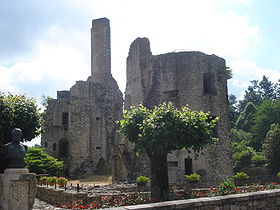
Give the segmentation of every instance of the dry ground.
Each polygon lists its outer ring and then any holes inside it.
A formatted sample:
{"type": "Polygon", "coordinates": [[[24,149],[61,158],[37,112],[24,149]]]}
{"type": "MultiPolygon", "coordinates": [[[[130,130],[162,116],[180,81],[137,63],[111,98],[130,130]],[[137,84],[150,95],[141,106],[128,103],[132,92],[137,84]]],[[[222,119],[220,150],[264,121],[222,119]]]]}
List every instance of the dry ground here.
{"type": "Polygon", "coordinates": [[[72,184],[74,186],[78,184],[80,184],[81,187],[98,186],[96,185],[101,186],[107,185],[112,183],[112,176],[108,175],[97,175],[93,176],[88,176],[90,177],[74,180],[70,180],[67,184],[67,185],[71,185],[72,184]]]}

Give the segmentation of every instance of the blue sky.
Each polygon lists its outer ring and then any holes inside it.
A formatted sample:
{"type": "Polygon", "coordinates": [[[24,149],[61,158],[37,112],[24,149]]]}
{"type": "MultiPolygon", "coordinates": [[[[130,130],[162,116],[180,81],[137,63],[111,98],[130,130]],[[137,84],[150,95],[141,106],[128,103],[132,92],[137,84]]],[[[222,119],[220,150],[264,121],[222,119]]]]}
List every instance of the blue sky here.
{"type": "Polygon", "coordinates": [[[239,98],[243,95],[245,90],[253,79],[261,79],[264,74],[275,83],[280,77],[280,54],[278,48],[280,40],[280,28],[277,22],[280,18],[280,1],[275,0],[160,0],[45,0],[0,0],[0,91],[26,95],[40,100],[42,95],[56,97],[56,90],[67,90],[78,80],[86,80],[90,73],[90,36],[91,20],[102,17],[110,18],[111,24],[112,73],[123,92],[125,88],[126,72],[126,59],[131,42],[138,37],[146,37],[150,39],[153,54],[158,54],[181,50],[200,51],[210,54],[215,54],[226,59],[227,65],[233,69],[233,78],[228,81],[229,93],[233,93],[239,98]]]}

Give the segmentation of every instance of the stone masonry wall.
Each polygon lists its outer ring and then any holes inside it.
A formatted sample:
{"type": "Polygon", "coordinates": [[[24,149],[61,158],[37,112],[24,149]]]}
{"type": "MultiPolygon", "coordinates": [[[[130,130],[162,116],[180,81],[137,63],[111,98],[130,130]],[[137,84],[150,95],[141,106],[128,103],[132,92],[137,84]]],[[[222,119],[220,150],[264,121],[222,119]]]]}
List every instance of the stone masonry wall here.
{"type": "Polygon", "coordinates": [[[45,111],[44,120],[44,133],[42,136],[41,141],[41,145],[46,149],[47,153],[53,156],[58,157],[59,157],[59,144],[60,140],[64,139],[68,139],[68,130],[69,124],[63,124],[63,113],[69,113],[69,104],[70,100],[69,95],[69,91],[57,91],[57,99],[53,99],[49,102],[47,110],[45,111]]]}
{"type": "MultiPolygon", "coordinates": [[[[129,54],[127,60],[127,83],[125,95],[125,109],[127,109],[132,105],[137,105],[141,103],[149,108],[164,102],[171,102],[178,107],[189,105],[191,109],[199,111],[210,111],[213,116],[218,116],[219,118],[217,129],[214,133],[219,137],[219,141],[216,146],[204,151],[204,155],[200,155],[199,160],[194,160],[193,155],[189,155],[186,151],[176,151],[168,156],[168,158],[173,168],[169,168],[169,177],[171,183],[183,181],[186,172],[185,165],[185,160],[190,156],[192,159],[192,164],[193,172],[202,171],[202,179],[206,185],[210,185],[217,184],[232,174],[231,152],[229,138],[229,123],[228,112],[227,91],[226,68],[224,59],[218,57],[214,55],[209,55],[199,52],[190,52],[170,53],[154,56],[151,52],[148,38],[137,38],[130,46],[129,54]]],[[[139,158],[135,157],[131,152],[132,165],[128,165],[129,171],[129,178],[133,179],[137,176],[141,175],[145,175],[149,173],[149,162],[145,155],[139,158]]],[[[132,151],[133,145],[130,145],[128,150],[132,151]]]]}
{"type": "MultiPolygon", "coordinates": [[[[250,210],[261,209],[266,210],[275,209],[280,209],[280,189],[271,190],[248,193],[223,196],[209,197],[193,199],[179,200],[156,203],[145,204],[141,205],[128,206],[113,208],[115,210],[123,210],[134,209],[149,210],[153,209],[170,210],[174,209],[178,210],[223,210],[227,209],[232,210],[250,210]]],[[[87,195],[87,193],[68,193],[62,190],[57,190],[49,189],[42,187],[38,187],[36,197],[42,200],[52,204],[56,204],[67,203],[79,200],[87,201],[91,199],[87,195]]]]}
{"type": "Polygon", "coordinates": [[[76,177],[104,173],[111,173],[110,170],[115,171],[113,158],[114,154],[114,149],[118,143],[118,135],[116,131],[117,125],[114,123],[122,117],[123,99],[122,94],[118,87],[117,83],[111,75],[111,58],[110,35],[110,24],[109,20],[105,18],[92,20],[91,41],[91,75],[87,81],[78,81],[71,87],[70,91],[58,91],[57,98],[52,100],[48,106],[45,117],[45,131],[42,135],[41,145],[46,148],[46,152],[66,162],[67,168],[67,172],[70,177],[76,177]]]}
{"type": "Polygon", "coordinates": [[[174,210],[172,209],[181,210],[227,210],[225,209],[232,210],[254,210],[258,209],[267,210],[273,210],[280,209],[280,190],[278,189],[276,190],[272,190],[256,192],[242,194],[238,194],[225,196],[221,196],[202,198],[183,200],[162,202],[160,203],[154,203],[141,205],[120,207],[113,209],[116,210],[127,210],[131,209],[146,210],[158,209],[163,210],[174,210]]]}
{"type": "Polygon", "coordinates": [[[104,83],[111,75],[111,57],[110,36],[110,21],[106,18],[101,18],[92,21],[91,38],[91,74],[93,77],[94,81],[100,83],[104,83]]]}
{"type": "Polygon", "coordinates": [[[119,88],[108,88],[98,83],[88,82],[81,82],[76,83],[71,89],[70,110],[71,115],[70,118],[71,131],[70,129],[70,161],[73,166],[70,170],[70,174],[74,175],[82,173],[94,173],[93,167],[94,169],[101,157],[108,162],[109,166],[112,166],[113,147],[117,144],[116,136],[117,134],[115,121],[120,119],[122,112],[122,95],[120,91],[115,91],[119,88]]]}

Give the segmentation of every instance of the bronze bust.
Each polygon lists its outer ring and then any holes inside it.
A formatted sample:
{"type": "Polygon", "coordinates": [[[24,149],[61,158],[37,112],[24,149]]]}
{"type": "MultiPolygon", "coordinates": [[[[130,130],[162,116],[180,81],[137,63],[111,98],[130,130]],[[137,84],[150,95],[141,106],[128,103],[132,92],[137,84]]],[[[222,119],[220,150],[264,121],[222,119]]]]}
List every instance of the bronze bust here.
{"type": "Polygon", "coordinates": [[[3,163],[1,168],[2,170],[0,173],[4,173],[2,172],[7,168],[23,168],[24,166],[24,158],[26,151],[26,146],[25,146],[22,144],[21,143],[22,137],[22,133],[21,129],[18,128],[14,128],[11,133],[11,142],[7,144],[3,145],[0,151],[0,157],[1,161],[0,162],[3,163]]]}

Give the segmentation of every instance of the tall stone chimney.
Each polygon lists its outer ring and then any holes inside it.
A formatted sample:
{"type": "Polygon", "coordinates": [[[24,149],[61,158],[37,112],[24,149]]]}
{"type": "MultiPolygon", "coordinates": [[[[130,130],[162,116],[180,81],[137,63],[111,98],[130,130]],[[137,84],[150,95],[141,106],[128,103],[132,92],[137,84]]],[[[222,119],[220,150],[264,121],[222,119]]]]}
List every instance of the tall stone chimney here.
{"type": "Polygon", "coordinates": [[[110,77],[111,75],[111,56],[110,35],[110,21],[106,18],[99,18],[101,19],[96,19],[92,21],[91,38],[91,76],[93,77],[93,81],[96,82],[101,83],[105,83],[109,75],[110,77]]]}

